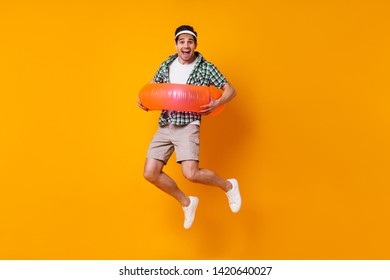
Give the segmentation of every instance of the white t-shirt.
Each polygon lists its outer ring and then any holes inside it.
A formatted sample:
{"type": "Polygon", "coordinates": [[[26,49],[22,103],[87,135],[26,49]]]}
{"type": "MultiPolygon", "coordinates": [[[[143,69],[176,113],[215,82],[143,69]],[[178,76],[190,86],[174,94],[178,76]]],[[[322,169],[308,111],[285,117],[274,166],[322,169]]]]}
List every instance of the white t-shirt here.
{"type": "Polygon", "coordinates": [[[195,65],[198,60],[198,56],[192,63],[188,64],[182,64],[180,63],[178,58],[177,58],[170,64],[169,69],[169,79],[171,83],[182,84],[186,84],[189,77],[195,65]]]}
{"type": "MultiPolygon", "coordinates": [[[[199,58],[198,56],[192,63],[188,64],[182,64],[180,63],[178,58],[177,58],[170,64],[169,69],[169,79],[171,83],[180,84],[186,84],[191,73],[194,68],[195,65],[199,58]]],[[[189,123],[192,124],[200,125],[200,121],[196,119],[196,121],[189,123]]]]}

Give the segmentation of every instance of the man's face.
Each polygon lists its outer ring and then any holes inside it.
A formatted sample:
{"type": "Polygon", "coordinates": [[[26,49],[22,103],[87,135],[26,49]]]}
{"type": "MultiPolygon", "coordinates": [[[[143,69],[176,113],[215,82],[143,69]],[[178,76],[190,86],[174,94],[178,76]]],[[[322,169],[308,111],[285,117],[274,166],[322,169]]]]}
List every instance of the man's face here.
{"type": "Polygon", "coordinates": [[[195,41],[194,37],[190,34],[180,34],[178,38],[176,45],[176,48],[178,52],[179,58],[180,63],[184,64],[188,64],[193,62],[196,58],[195,54],[195,50],[197,46],[197,42],[196,44],[195,41]]]}

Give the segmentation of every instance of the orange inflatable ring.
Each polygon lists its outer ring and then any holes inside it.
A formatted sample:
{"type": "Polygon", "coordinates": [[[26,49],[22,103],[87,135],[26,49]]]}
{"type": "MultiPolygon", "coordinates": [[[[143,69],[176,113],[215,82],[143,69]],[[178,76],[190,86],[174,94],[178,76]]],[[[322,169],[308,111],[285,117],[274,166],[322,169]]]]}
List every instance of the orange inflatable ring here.
{"type": "MultiPolygon", "coordinates": [[[[199,106],[206,105],[210,102],[211,98],[216,99],[220,98],[222,94],[220,90],[214,87],[189,85],[185,84],[154,83],[153,83],[144,86],[139,93],[139,98],[142,105],[150,110],[170,110],[190,112],[198,112],[203,109],[199,106]]],[[[215,115],[223,111],[224,105],[218,107],[211,113],[208,115],[215,115]]]]}

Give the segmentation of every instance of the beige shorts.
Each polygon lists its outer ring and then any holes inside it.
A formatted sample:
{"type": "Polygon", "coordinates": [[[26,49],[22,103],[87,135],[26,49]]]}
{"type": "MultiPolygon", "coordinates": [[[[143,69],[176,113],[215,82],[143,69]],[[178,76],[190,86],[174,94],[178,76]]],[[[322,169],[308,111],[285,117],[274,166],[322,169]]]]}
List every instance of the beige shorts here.
{"type": "Polygon", "coordinates": [[[186,160],[194,160],[199,161],[199,135],[200,129],[199,125],[191,124],[182,126],[172,125],[167,125],[163,127],[159,127],[152,140],[149,147],[147,154],[147,158],[152,158],[163,161],[166,164],[174,151],[176,155],[176,161],[179,163],[186,160]]]}

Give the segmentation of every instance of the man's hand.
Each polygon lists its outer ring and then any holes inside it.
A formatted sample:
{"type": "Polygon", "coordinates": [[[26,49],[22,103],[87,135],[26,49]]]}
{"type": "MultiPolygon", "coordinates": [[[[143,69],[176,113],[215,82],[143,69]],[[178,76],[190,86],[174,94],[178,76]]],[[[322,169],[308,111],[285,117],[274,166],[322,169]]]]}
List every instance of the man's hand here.
{"type": "Polygon", "coordinates": [[[198,112],[203,115],[207,115],[214,111],[219,105],[220,107],[219,101],[214,99],[215,98],[211,98],[210,103],[209,103],[205,105],[199,106],[203,109],[202,110],[198,112]]]}
{"type": "Polygon", "coordinates": [[[222,96],[218,99],[216,100],[212,98],[211,97],[210,103],[205,105],[201,106],[202,110],[199,113],[203,115],[207,115],[214,111],[216,108],[224,104],[225,104],[231,100],[236,96],[236,92],[234,88],[227,82],[222,88],[223,92],[222,91],[222,96]]]}

